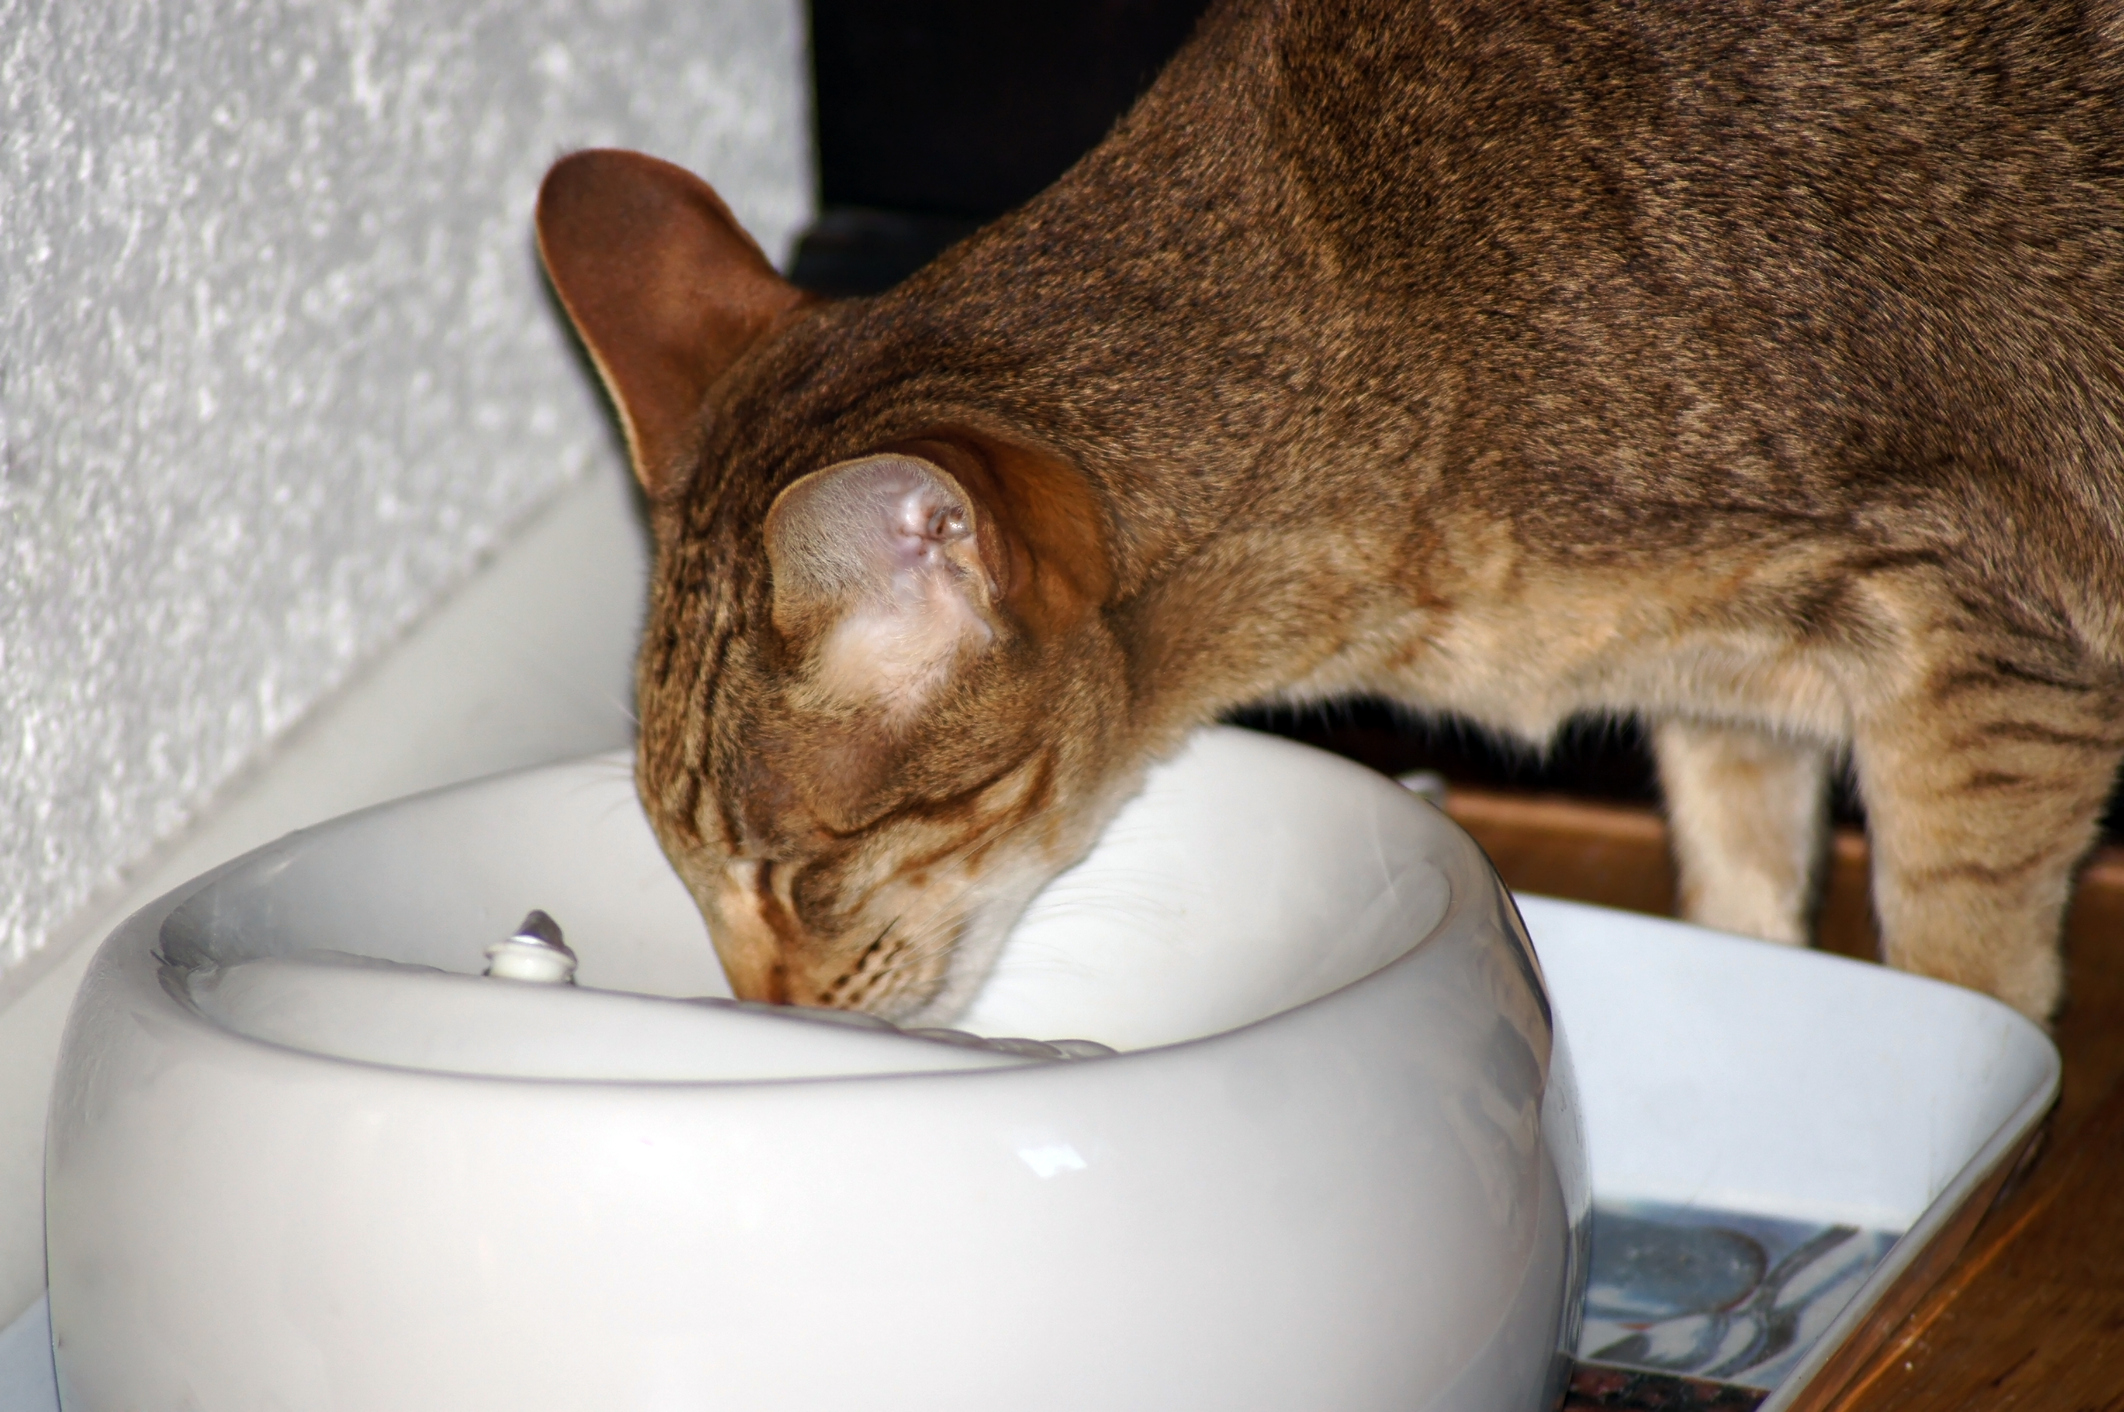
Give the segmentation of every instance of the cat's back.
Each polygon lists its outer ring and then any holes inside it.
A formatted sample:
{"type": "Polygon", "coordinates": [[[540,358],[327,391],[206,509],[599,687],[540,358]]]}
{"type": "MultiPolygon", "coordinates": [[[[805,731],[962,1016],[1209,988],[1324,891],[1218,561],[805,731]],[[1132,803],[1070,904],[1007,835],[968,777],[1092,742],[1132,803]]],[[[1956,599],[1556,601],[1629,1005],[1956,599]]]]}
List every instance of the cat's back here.
{"type": "Polygon", "coordinates": [[[1374,264],[1413,247],[1455,249],[1477,235],[1512,246],[1514,235],[1567,236],[1566,217],[1645,243],[1702,234],[1706,247],[1749,243],[1751,233],[1817,248],[1898,233],[1918,250],[1941,241],[1989,242],[2112,230],[2124,205],[2124,50],[2096,7],[2058,0],[1489,0],[1295,0],[1259,18],[1275,75],[1272,127],[1322,221],[1339,230],[1369,226],[1374,264]]]}
{"type": "MultiPolygon", "coordinates": [[[[2124,92],[2124,53],[2092,6],[2021,0],[1294,0],[1261,31],[1277,75],[1269,125],[1279,155],[1353,303],[1434,334],[1458,362],[1464,450],[1522,470],[1531,487],[1573,486],[1561,509],[1582,536],[1615,504],[1796,506],[1819,523],[1865,515],[1910,496],[1952,521],[2053,529],[2048,547],[2065,578],[2103,577],[2124,543],[2124,92]]],[[[1692,534],[1723,522],[1691,511],[1692,534]]]]}

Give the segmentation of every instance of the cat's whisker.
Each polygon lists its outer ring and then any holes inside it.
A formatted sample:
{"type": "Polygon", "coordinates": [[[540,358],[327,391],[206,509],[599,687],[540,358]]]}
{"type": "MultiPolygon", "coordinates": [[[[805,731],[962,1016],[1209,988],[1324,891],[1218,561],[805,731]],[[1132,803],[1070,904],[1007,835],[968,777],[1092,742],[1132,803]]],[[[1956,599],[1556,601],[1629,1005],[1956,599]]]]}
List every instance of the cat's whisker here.
{"type": "Polygon", "coordinates": [[[871,988],[898,977],[941,956],[948,957],[957,944],[959,927],[953,925],[942,929],[933,937],[925,939],[918,933],[909,935],[887,961],[877,969],[871,988]]]}

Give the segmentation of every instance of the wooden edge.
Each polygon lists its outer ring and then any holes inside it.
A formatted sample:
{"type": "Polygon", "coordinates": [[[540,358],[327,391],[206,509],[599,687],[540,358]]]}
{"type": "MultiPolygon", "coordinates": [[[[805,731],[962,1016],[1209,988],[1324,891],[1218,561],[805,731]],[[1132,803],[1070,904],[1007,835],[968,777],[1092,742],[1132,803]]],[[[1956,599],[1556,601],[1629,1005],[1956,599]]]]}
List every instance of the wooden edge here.
{"type": "Polygon", "coordinates": [[[1556,795],[1523,795],[1475,788],[1449,787],[1444,806],[1447,813],[1464,826],[1486,825],[1548,831],[1562,838],[1587,838],[1666,847],[1666,825],[1659,812],[1649,807],[1589,802],[1556,795]]]}
{"type": "Polygon", "coordinates": [[[2092,886],[2124,891],[2124,846],[2112,843],[2098,847],[2090,856],[2078,876],[2077,883],[2083,887],[2092,886]]]}
{"type": "Polygon", "coordinates": [[[1894,1359],[1882,1351],[1894,1335],[1897,1352],[1929,1327],[1937,1311],[1928,1309],[1915,1318],[1909,1317],[1936,1290],[1949,1302],[1959,1290],[1960,1280],[1942,1289],[1941,1281],[1962,1254],[1980,1224],[1997,1203],[2009,1179],[2021,1170],[2045,1132],[2040,1123],[2002,1158],[1882,1296],[1860,1326],[1845,1341],[1791,1405],[1787,1412],[1847,1412],[1894,1359]]]}
{"type": "MultiPolygon", "coordinates": [[[[1661,811],[1648,805],[1591,801],[1563,795],[1523,794],[1483,787],[1454,785],[1448,789],[1443,806],[1446,812],[1465,827],[1492,826],[1546,832],[1561,841],[1589,841],[1667,846],[1667,826],[1661,811]]],[[[2111,843],[2095,848],[2077,875],[2076,885],[2124,892],[2124,845],[2111,843]]],[[[1862,830],[1848,826],[1835,829],[1831,846],[1836,863],[1864,869],[1869,859],[1869,846],[1862,830]]]]}

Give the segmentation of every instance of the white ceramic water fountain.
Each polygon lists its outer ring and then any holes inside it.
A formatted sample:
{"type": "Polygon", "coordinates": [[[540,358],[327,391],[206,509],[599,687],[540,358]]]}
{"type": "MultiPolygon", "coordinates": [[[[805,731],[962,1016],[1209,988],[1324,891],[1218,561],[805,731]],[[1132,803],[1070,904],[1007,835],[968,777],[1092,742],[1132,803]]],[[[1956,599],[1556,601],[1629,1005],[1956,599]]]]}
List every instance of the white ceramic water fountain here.
{"type": "Polygon", "coordinates": [[[982,1045],[728,1002],[700,921],[641,820],[624,759],[604,756],[414,798],[288,837],[174,892],[126,922],[98,955],[69,1027],[50,1127],[47,1194],[52,1323],[68,1412],[132,1409],[872,1409],[876,1408],[1537,1410],[1549,1406],[1578,1307],[1586,1184],[1568,1062],[1525,933],[1484,858],[1444,816],[1370,772],[1278,740],[1216,730],[1157,772],[1089,858],[1037,900],[962,1026],[973,1034],[1081,1044],[982,1045]],[[571,985],[524,946],[555,983],[482,977],[489,952],[535,907],[558,919],[580,964],[571,985]]]}

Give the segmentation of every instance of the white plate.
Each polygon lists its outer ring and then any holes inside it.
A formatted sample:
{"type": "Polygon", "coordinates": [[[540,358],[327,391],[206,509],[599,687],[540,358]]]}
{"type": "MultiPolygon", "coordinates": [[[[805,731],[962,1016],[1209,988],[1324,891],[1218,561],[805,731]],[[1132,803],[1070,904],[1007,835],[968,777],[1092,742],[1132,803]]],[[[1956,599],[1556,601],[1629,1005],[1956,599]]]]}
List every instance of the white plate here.
{"type": "Polygon", "coordinates": [[[1788,1408],[1915,1260],[2022,1144],[2056,1095],[2061,1063],[2049,1039],[2016,1012],[1974,992],[1837,956],[1776,946],[1631,913],[1522,894],[1518,899],[1570,1044],[1580,1084],[1596,1208],[1644,1202],[1894,1233],[1899,1237],[1758,1411],[1788,1408]]]}

